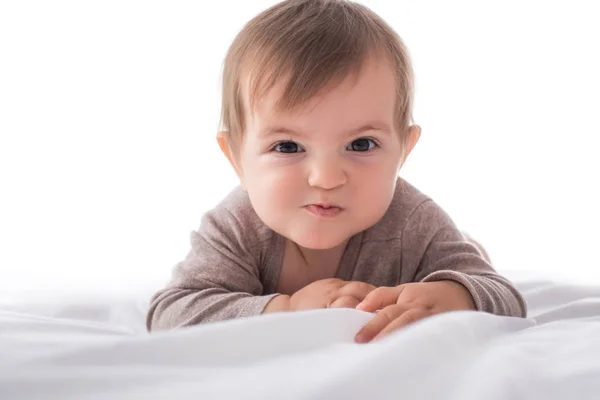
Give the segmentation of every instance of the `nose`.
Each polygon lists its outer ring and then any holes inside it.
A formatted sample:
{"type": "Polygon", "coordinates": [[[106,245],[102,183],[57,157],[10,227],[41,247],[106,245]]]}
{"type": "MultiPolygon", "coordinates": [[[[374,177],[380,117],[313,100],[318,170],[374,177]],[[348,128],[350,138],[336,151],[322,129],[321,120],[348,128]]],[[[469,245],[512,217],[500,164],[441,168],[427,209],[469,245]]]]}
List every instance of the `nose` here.
{"type": "Polygon", "coordinates": [[[309,185],[313,187],[318,187],[322,189],[329,190],[334,189],[345,184],[347,181],[347,176],[345,171],[341,162],[334,157],[330,155],[328,156],[320,157],[312,162],[310,169],[308,180],[309,185]]]}

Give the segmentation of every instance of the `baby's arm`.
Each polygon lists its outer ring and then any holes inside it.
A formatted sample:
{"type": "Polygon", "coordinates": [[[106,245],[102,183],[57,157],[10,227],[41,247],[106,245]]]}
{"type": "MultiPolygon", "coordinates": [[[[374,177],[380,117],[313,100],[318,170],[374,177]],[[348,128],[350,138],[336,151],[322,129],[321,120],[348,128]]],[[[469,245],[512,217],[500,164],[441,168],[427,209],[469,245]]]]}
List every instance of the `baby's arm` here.
{"type": "Polygon", "coordinates": [[[147,316],[147,330],[162,330],[230,319],[253,316],[266,313],[324,308],[345,307],[354,308],[375,286],[360,282],[347,282],[337,279],[326,279],[314,282],[290,296],[276,293],[266,295],[261,277],[270,274],[259,269],[270,248],[271,234],[265,235],[265,231],[258,232],[263,225],[258,226],[243,212],[236,211],[236,216],[222,205],[205,214],[198,232],[193,232],[191,236],[192,247],[186,258],[175,266],[170,284],[153,296],[147,316]]]}
{"type": "Polygon", "coordinates": [[[526,317],[526,304],[522,296],[510,282],[498,274],[477,247],[466,239],[446,213],[434,201],[428,200],[420,205],[412,214],[403,233],[402,266],[413,276],[412,282],[453,281],[462,284],[472,296],[476,309],[498,315],[522,317],[526,317]]]}
{"type": "Polygon", "coordinates": [[[191,236],[192,247],[185,260],[177,264],[174,269],[171,281],[166,288],[153,295],[147,317],[147,330],[161,330],[193,325],[201,323],[258,315],[277,294],[263,295],[263,286],[259,277],[258,262],[259,256],[253,253],[256,249],[251,232],[233,215],[222,207],[204,214],[199,232],[193,232],[191,236]]]}

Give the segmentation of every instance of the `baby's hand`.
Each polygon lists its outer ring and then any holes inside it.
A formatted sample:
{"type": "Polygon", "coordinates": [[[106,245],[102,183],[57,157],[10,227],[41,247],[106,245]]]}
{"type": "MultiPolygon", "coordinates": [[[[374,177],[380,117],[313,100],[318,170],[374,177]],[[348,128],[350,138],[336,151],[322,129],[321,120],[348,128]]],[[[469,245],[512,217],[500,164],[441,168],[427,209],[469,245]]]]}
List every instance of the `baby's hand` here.
{"type": "Polygon", "coordinates": [[[378,339],[402,327],[432,315],[450,311],[465,310],[475,310],[474,301],[468,290],[459,283],[451,281],[437,281],[439,282],[411,283],[393,287],[381,287],[369,293],[364,300],[356,308],[363,311],[372,312],[380,310],[357,334],[355,340],[359,343],[363,343],[378,339]]]}
{"type": "Polygon", "coordinates": [[[351,281],[349,282],[334,278],[316,281],[304,287],[292,295],[290,299],[290,310],[293,311],[328,308],[354,308],[365,299],[368,294],[375,289],[375,286],[362,282],[351,281]]]}

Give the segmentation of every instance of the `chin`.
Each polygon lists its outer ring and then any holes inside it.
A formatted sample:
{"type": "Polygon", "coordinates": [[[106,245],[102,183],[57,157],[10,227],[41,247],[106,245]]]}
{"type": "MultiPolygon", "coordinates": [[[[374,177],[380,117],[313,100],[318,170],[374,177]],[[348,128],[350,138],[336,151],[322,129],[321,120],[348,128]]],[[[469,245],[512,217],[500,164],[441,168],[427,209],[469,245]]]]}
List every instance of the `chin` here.
{"type": "Polygon", "coordinates": [[[339,238],[323,237],[323,235],[318,235],[317,237],[313,236],[312,237],[292,238],[293,241],[298,245],[304,248],[314,250],[326,250],[334,248],[344,242],[348,238],[339,238]]]}

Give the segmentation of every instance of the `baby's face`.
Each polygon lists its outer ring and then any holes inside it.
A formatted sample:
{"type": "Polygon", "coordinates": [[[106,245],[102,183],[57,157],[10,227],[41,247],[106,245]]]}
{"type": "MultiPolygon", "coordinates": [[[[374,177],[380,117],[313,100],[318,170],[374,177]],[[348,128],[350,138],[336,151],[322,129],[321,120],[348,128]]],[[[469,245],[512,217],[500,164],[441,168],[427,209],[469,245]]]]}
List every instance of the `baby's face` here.
{"type": "Polygon", "coordinates": [[[274,106],[282,87],[276,87],[265,97],[259,101],[253,114],[246,113],[247,127],[239,156],[243,184],[258,215],[267,226],[303,247],[313,249],[329,249],[344,243],[349,237],[372,226],[384,215],[391,201],[402,156],[402,149],[394,118],[396,83],[390,66],[384,62],[365,63],[358,78],[349,78],[336,88],[311,100],[307,106],[294,112],[274,113],[274,106]]]}

